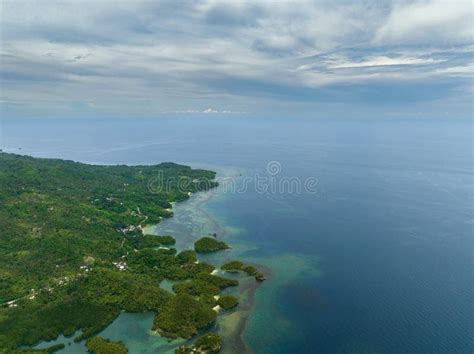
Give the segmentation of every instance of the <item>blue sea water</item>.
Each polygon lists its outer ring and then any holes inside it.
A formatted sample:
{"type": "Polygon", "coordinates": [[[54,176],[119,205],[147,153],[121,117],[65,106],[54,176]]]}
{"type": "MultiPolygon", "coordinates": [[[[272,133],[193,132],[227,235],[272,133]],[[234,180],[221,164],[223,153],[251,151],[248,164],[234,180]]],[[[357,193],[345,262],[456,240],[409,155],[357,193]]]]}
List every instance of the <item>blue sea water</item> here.
{"type": "MultiPolygon", "coordinates": [[[[471,120],[377,120],[284,119],[216,118],[201,118],[94,120],[1,120],[0,125],[0,148],[6,151],[42,157],[55,157],[100,164],[148,164],[171,161],[233,173],[239,187],[247,177],[295,178],[299,181],[317,179],[316,192],[261,192],[251,182],[245,190],[222,190],[203,204],[203,210],[231,231],[226,235],[239,258],[268,267],[269,279],[258,288],[242,337],[249,350],[258,353],[468,353],[474,352],[474,277],[473,131],[471,120]],[[266,167],[270,161],[278,161],[278,173],[270,176],[266,167]]],[[[137,353],[155,352],[136,342],[151,340],[143,331],[133,337],[137,353]]],[[[144,329],[151,318],[144,316],[137,326],[144,329]]],[[[123,332],[112,329],[109,336],[123,332]]]]}

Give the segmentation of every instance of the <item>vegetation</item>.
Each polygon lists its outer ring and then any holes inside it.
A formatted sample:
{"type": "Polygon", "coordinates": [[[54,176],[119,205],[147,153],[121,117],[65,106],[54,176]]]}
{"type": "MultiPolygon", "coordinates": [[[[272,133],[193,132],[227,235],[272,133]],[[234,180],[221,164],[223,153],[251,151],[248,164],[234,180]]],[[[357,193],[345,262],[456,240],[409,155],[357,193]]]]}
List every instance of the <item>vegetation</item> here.
{"type": "Polygon", "coordinates": [[[237,286],[239,283],[239,281],[235,279],[231,279],[205,273],[200,273],[196,275],[195,274],[194,279],[198,279],[214,285],[220,289],[224,289],[228,287],[237,286]]]}
{"type": "Polygon", "coordinates": [[[254,266],[248,265],[245,266],[241,269],[249,275],[256,275],[254,274],[258,271],[257,270],[254,266]]]}
{"type": "Polygon", "coordinates": [[[119,272],[107,269],[98,269],[93,271],[90,275],[79,280],[69,287],[69,291],[75,292],[84,301],[94,302],[100,305],[107,306],[116,306],[128,312],[142,312],[158,310],[165,301],[169,298],[170,294],[159,287],[155,279],[146,275],[123,272],[119,272]]]}
{"type": "Polygon", "coordinates": [[[216,318],[216,313],[205,303],[187,294],[178,294],[169,299],[160,310],[155,317],[153,325],[153,329],[162,335],[171,338],[189,338],[198,333],[198,330],[206,327],[212,324],[216,318]]]}
{"type": "Polygon", "coordinates": [[[241,271],[244,266],[244,264],[240,261],[235,260],[227,263],[221,266],[221,269],[230,272],[236,272],[241,271]]]}
{"type": "Polygon", "coordinates": [[[125,354],[129,352],[122,342],[114,342],[97,336],[91,338],[86,341],[86,346],[89,353],[94,354],[125,354]]]}
{"type": "Polygon", "coordinates": [[[163,236],[151,235],[145,235],[140,237],[140,234],[137,235],[126,235],[127,240],[129,244],[133,247],[137,249],[152,248],[156,248],[164,246],[175,245],[175,239],[171,236],[167,235],[163,236]]]}
{"type": "MultiPolygon", "coordinates": [[[[113,321],[122,310],[135,312],[157,310],[163,306],[170,311],[170,304],[178,302],[179,298],[159,288],[158,284],[163,279],[186,280],[203,273],[210,275],[214,267],[204,263],[195,265],[191,252],[176,257],[174,249],[155,249],[162,245],[175,243],[171,236],[144,236],[140,225],[159,222],[161,218],[171,216],[171,202],[187,199],[188,193],[215,187],[214,172],[193,169],[189,167],[168,163],[152,166],[96,166],[61,160],[36,158],[0,153],[0,252],[0,348],[0,352],[15,352],[21,346],[31,346],[42,340],[52,340],[62,333],[69,335],[80,329],[84,334],[75,341],[93,336],[113,321]]],[[[204,322],[209,323],[211,309],[199,302],[194,315],[202,313],[204,322]]],[[[195,326],[200,329],[201,319],[195,319],[195,326]]]]}
{"type": "Polygon", "coordinates": [[[195,251],[198,253],[208,253],[213,252],[224,249],[228,249],[230,248],[225,242],[216,240],[216,239],[209,237],[205,236],[207,237],[203,237],[195,242],[194,245],[195,251]]]}
{"type": "Polygon", "coordinates": [[[222,308],[225,310],[233,308],[237,306],[238,304],[238,299],[235,297],[231,295],[223,295],[225,296],[221,296],[217,301],[217,304],[222,308]]]}
{"type": "Polygon", "coordinates": [[[42,340],[52,340],[62,333],[66,335],[72,335],[77,329],[81,328],[86,336],[92,335],[98,332],[104,328],[117,317],[119,313],[119,308],[112,306],[105,306],[72,298],[66,294],[62,294],[61,300],[54,300],[48,304],[48,296],[41,296],[40,302],[32,301],[16,308],[8,308],[2,310],[2,319],[0,323],[0,338],[1,344],[0,348],[16,348],[20,343],[24,345],[33,345],[42,340]]]}
{"type": "Polygon", "coordinates": [[[131,249],[131,244],[127,241],[134,236],[141,237],[140,225],[160,222],[160,218],[170,216],[171,202],[188,198],[188,193],[216,186],[214,171],[194,170],[189,167],[168,163],[152,166],[97,166],[61,160],[35,158],[4,153],[0,153],[0,222],[2,229],[0,240],[0,303],[28,295],[31,289],[55,285],[55,279],[75,274],[84,261],[84,257],[93,257],[98,263],[111,262],[131,249]]]}
{"type": "MultiPolygon", "coordinates": [[[[217,313],[211,309],[217,304],[226,309],[237,305],[238,300],[230,295],[215,299],[222,289],[239,284],[238,280],[212,275],[215,266],[197,261],[196,252],[210,252],[230,247],[226,244],[206,236],[195,243],[195,250],[185,250],[176,255],[176,249],[167,247],[176,243],[172,236],[144,235],[142,225],[159,222],[161,218],[171,216],[171,202],[189,198],[188,194],[214,187],[214,172],[168,163],[152,166],[96,166],[61,160],[43,159],[0,153],[0,316],[0,353],[50,353],[63,348],[61,344],[43,350],[22,349],[44,340],[54,340],[60,333],[69,336],[80,330],[82,334],[74,338],[75,343],[85,339],[89,353],[126,353],[127,349],[119,342],[112,342],[95,336],[112,322],[121,312],[156,312],[152,329],[169,338],[190,338],[214,323],[217,313]],[[173,287],[175,295],[158,287],[163,278],[178,281],[173,287]]],[[[191,350],[204,351],[219,351],[220,339],[213,333],[199,339],[191,350]]],[[[240,269],[247,272],[249,266],[241,265],[240,269]]]]}
{"type": "Polygon", "coordinates": [[[175,352],[177,354],[200,353],[218,353],[222,347],[220,338],[217,334],[213,333],[208,333],[197,339],[193,346],[189,347],[183,346],[176,349],[175,352]]]}
{"type": "Polygon", "coordinates": [[[205,281],[200,280],[196,280],[192,280],[179,283],[173,285],[173,291],[177,294],[188,294],[194,296],[198,296],[208,295],[212,296],[220,293],[220,289],[216,286],[205,281]]]}
{"type": "MultiPolygon", "coordinates": [[[[246,273],[247,273],[247,275],[257,275],[257,270],[254,266],[250,265],[246,265],[240,261],[236,260],[233,261],[229,262],[221,266],[221,269],[226,271],[229,272],[238,272],[242,271],[246,273]]],[[[259,277],[263,277],[263,274],[259,273],[258,274],[260,274],[259,277]]]]}
{"type": "Polygon", "coordinates": [[[213,333],[209,333],[197,339],[193,347],[202,352],[219,352],[221,348],[221,342],[220,338],[217,334],[213,333]]]}
{"type": "Polygon", "coordinates": [[[195,251],[190,250],[186,250],[179,253],[176,258],[181,265],[196,263],[197,259],[195,251]]]}

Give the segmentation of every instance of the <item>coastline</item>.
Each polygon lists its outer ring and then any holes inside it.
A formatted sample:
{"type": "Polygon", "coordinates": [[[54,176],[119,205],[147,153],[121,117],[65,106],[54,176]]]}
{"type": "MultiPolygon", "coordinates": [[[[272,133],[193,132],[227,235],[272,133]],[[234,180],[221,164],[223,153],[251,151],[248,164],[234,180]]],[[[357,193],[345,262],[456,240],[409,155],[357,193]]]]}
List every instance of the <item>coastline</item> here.
{"type": "MultiPolygon", "coordinates": [[[[153,225],[144,226],[144,232],[157,235],[170,234],[176,236],[176,250],[180,251],[191,248],[191,242],[203,235],[202,230],[207,234],[216,233],[220,239],[224,239],[233,233],[232,227],[224,224],[222,220],[205,207],[208,203],[225,194],[217,190],[195,193],[189,199],[173,204],[173,216],[153,225]],[[187,232],[182,229],[184,224],[189,232],[184,236],[188,239],[183,242],[181,238],[187,232]]],[[[231,353],[240,352],[251,353],[251,349],[245,341],[243,336],[254,309],[256,291],[261,286],[262,282],[256,281],[253,276],[243,276],[239,274],[234,276],[240,281],[239,287],[231,292],[239,298],[239,305],[236,309],[226,312],[220,312],[215,326],[222,340],[222,353],[231,353]]],[[[247,249],[229,241],[231,254],[225,253],[206,255],[200,255],[201,259],[214,263],[219,263],[224,258],[240,258],[239,253],[244,253],[247,249]]],[[[253,264],[267,276],[271,276],[271,269],[259,264],[253,264]]],[[[229,276],[230,274],[219,270],[219,273],[229,276]]],[[[238,171],[235,176],[241,175],[238,171]]],[[[224,171],[225,177],[229,176],[224,171]]]]}
{"type": "MultiPolygon", "coordinates": [[[[239,300],[239,306],[230,310],[220,311],[213,327],[203,332],[217,332],[222,340],[222,353],[253,352],[244,339],[244,333],[247,329],[254,309],[256,291],[262,283],[258,281],[252,276],[248,276],[243,273],[233,274],[220,270],[219,266],[226,261],[236,258],[246,261],[252,261],[244,255],[249,249],[249,243],[239,243],[239,236],[240,229],[232,226],[210,208],[205,207],[217,198],[227,195],[217,188],[193,194],[190,198],[180,202],[173,203],[173,215],[168,218],[164,218],[157,224],[142,225],[142,229],[145,234],[170,234],[176,237],[178,251],[185,249],[192,249],[195,240],[206,234],[216,233],[219,239],[225,239],[233,247],[226,252],[220,252],[199,255],[201,260],[215,265],[217,274],[239,280],[240,285],[235,288],[226,290],[223,294],[230,294],[236,296],[239,300]],[[178,227],[177,233],[173,228],[178,227]]],[[[171,340],[150,329],[154,317],[152,312],[144,313],[131,313],[123,312],[106,327],[98,335],[113,341],[122,341],[133,352],[161,352],[172,353],[175,347],[182,345],[190,345],[196,339],[180,340],[171,340]]],[[[74,354],[85,353],[84,340],[76,344],[71,337],[60,337],[52,341],[43,341],[36,345],[35,349],[43,348],[54,344],[63,343],[67,346],[60,352],[74,354]]],[[[271,273],[269,269],[255,262],[251,264],[256,266],[267,275],[271,273]]]]}
{"type": "MultiPolygon", "coordinates": [[[[253,353],[253,351],[245,340],[243,335],[247,328],[250,318],[254,312],[256,290],[261,286],[262,282],[256,281],[252,276],[241,279],[239,294],[239,306],[233,311],[220,317],[217,323],[223,342],[222,353],[253,353]]],[[[271,272],[270,268],[261,265],[257,265],[265,274],[271,276],[271,272]]]]}

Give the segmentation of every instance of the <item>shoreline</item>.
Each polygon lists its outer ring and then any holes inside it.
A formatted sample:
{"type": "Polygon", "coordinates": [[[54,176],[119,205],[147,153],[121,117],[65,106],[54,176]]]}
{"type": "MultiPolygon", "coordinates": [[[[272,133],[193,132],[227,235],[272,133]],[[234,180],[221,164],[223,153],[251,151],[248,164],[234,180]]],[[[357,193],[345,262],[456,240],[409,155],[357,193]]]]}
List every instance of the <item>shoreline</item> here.
{"type": "MultiPolygon", "coordinates": [[[[257,289],[262,285],[262,282],[258,281],[252,276],[245,276],[241,281],[239,295],[239,306],[232,312],[227,315],[224,315],[218,322],[219,327],[233,326],[232,330],[228,328],[229,333],[222,333],[221,336],[229,341],[228,343],[224,343],[222,353],[233,353],[237,352],[248,353],[252,353],[253,351],[248,345],[244,338],[244,334],[247,328],[250,319],[255,309],[255,298],[257,289]]],[[[270,278],[272,273],[271,269],[262,265],[254,264],[270,278]]]]}
{"type": "MultiPolygon", "coordinates": [[[[243,276],[238,278],[240,282],[238,292],[239,304],[237,308],[227,313],[221,311],[215,325],[217,332],[222,338],[223,344],[221,352],[226,353],[244,352],[247,353],[253,352],[244,339],[244,334],[251,316],[253,312],[255,303],[255,295],[262,282],[258,281],[252,276],[243,276]]],[[[230,233],[215,214],[206,210],[205,205],[220,194],[217,186],[217,190],[211,190],[194,194],[188,199],[175,204],[173,202],[173,216],[167,219],[163,219],[160,223],[145,226],[144,230],[152,234],[165,234],[159,229],[168,227],[167,222],[175,222],[179,223],[179,218],[185,215],[179,215],[180,212],[197,212],[204,220],[200,226],[207,225],[222,238],[230,233]],[[184,208],[179,206],[176,211],[176,206],[184,204],[184,208]]],[[[271,275],[271,269],[265,266],[258,264],[254,264],[257,268],[264,272],[267,277],[271,275]]],[[[234,245],[230,251],[240,251],[234,245]]],[[[193,235],[193,239],[199,237],[199,235],[193,235]]],[[[237,172],[235,176],[241,175],[237,172]]],[[[230,177],[224,175],[223,178],[230,177]]],[[[176,235],[177,241],[179,236],[176,235]]],[[[180,251],[179,247],[176,248],[180,251]]]]}

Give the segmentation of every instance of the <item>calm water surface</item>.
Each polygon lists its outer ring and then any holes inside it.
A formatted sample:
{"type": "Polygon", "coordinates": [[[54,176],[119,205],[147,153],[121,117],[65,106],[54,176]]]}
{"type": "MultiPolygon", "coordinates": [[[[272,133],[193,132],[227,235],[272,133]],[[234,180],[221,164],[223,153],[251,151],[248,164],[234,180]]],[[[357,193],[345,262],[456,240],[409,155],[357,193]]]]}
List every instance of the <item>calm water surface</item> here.
{"type": "MultiPolygon", "coordinates": [[[[197,195],[189,201],[176,206],[176,217],[159,226],[160,230],[174,231],[182,247],[187,247],[198,234],[215,231],[234,246],[233,250],[209,260],[218,262],[233,256],[268,267],[270,276],[256,291],[254,304],[243,309],[239,316],[249,318],[242,334],[243,342],[256,353],[472,353],[474,349],[473,222],[473,169],[472,122],[468,120],[354,120],[336,121],[326,120],[192,119],[179,118],[152,120],[32,120],[19,122],[5,119],[0,122],[0,148],[6,151],[45,157],[56,157],[100,164],[148,164],[169,161],[216,169],[222,175],[234,176],[239,181],[256,174],[267,175],[266,169],[268,161],[279,161],[282,170],[274,177],[318,178],[317,193],[259,193],[250,186],[245,192],[217,191],[208,196],[197,195]]],[[[150,336],[148,330],[153,314],[134,315],[124,314],[101,334],[112,339],[123,339],[133,353],[151,353],[171,349],[163,339],[150,336]]],[[[235,316],[223,316],[217,325],[226,338],[223,348],[230,353],[237,348],[231,341],[232,329],[239,323],[235,316]]],[[[71,345],[63,353],[83,352],[84,348],[71,345]]]]}

